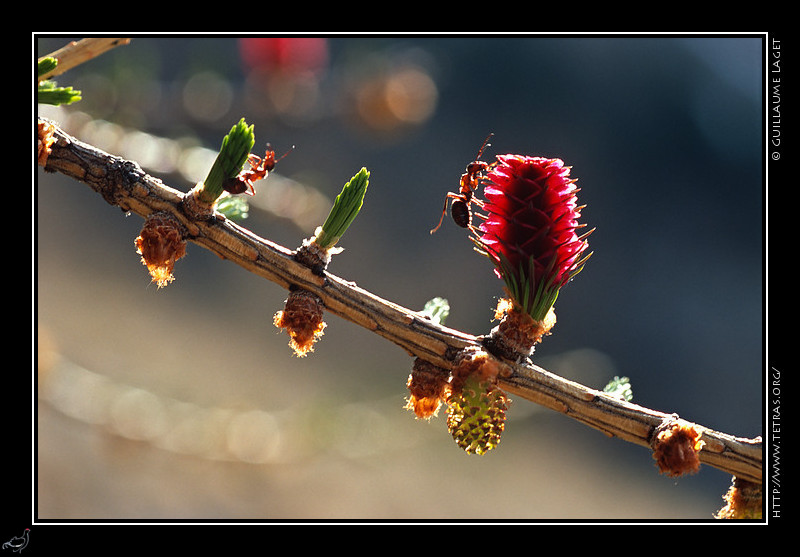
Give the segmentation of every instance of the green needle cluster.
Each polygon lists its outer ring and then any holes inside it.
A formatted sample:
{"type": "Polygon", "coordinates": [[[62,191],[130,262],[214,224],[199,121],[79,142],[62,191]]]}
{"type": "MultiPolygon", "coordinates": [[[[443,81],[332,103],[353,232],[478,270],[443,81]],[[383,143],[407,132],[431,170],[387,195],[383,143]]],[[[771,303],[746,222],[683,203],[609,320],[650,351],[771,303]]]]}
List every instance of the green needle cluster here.
{"type": "Polygon", "coordinates": [[[241,171],[255,143],[253,125],[248,126],[243,117],[223,139],[218,155],[204,182],[204,186],[201,197],[204,202],[212,203],[223,193],[223,184],[226,179],[237,176],[241,171]]]}
{"type": "Polygon", "coordinates": [[[356,217],[361,209],[369,180],[369,172],[364,167],[344,186],[342,191],[336,198],[333,206],[326,220],[316,235],[315,242],[321,248],[328,249],[335,245],[356,217]]]}
{"type": "MultiPolygon", "coordinates": [[[[37,102],[43,104],[57,105],[68,104],[81,100],[81,92],[68,87],[57,87],[55,82],[50,80],[45,80],[38,83],[37,92],[37,102]]],[[[45,75],[57,67],[59,61],[51,57],[47,57],[37,61],[37,77],[45,75]]]]}

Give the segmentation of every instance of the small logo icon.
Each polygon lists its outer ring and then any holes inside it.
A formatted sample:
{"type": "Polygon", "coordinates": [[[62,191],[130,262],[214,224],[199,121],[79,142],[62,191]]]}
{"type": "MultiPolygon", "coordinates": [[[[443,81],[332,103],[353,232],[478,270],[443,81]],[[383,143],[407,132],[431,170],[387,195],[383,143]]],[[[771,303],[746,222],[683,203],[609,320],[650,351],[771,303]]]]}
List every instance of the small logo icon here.
{"type": "Polygon", "coordinates": [[[8,541],[2,544],[3,549],[10,549],[15,552],[20,552],[27,546],[29,539],[29,535],[30,529],[26,528],[21,536],[16,536],[12,538],[8,541]]]}

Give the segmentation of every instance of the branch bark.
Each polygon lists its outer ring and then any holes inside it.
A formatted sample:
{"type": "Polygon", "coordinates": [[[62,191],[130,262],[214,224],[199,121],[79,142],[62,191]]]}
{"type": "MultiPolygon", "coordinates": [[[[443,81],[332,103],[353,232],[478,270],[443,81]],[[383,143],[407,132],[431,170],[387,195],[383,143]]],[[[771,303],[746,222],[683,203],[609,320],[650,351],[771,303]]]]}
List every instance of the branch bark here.
{"type": "MultiPolygon", "coordinates": [[[[327,311],[372,331],[402,348],[409,354],[446,369],[452,368],[455,356],[465,348],[482,346],[482,337],[471,335],[433,323],[420,314],[379,297],[326,271],[319,275],[295,259],[293,251],[262,238],[217,214],[207,219],[198,219],[183,206],[185,194],[165,185],[158,179],[148,175],[134,162],[110,155],[69,135],[55,126],[53,147],[44,165],[45,171],[58,172],[84,183],[101,195],[110,204],[145,218],[156,212],[168,213],[184,227],[187,239],[286,289],[297,287],[313,292],[322,300],[327,311]]],[[[507,392],[559,412],[613,437],[650,448],[656,429],[678,416],[644,408],[560,377],[533,364],[523,362],[501,361],[510,373],[500,379],[500,385],[507,392]]],[[[760,437],[753,439],[736,437],[691,423],[700,432],[704,445],[698,454],[701,462],[753,483],[762,484],[762,443],[760,437]]]]}

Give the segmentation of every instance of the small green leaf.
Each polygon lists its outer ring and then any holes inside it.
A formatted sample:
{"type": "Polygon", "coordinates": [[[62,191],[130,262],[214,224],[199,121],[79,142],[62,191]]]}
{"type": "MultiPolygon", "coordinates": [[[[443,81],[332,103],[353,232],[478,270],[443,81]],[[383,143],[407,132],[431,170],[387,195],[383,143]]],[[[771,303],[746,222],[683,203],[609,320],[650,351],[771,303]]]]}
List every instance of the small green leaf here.
{"type": "Polygon", "coordinates": [[[369,180],[369,172],[364,167],[344,186],[342,192],[337,196],[330,212],[315,240],[316,244],[325,249],[329,249],[335,245],[359,213],[362,206],[369,180]]]}
{"type": "Polygon", "coordinates": [[[216,210],[227,218],[235,220],[241,220],[246,219],[249,215],[249,204],[245,198],[239,196],[223,195],[217,201],[216,210]]]}
{"type": "Polygon", "coordinates": [[[428,301],[420,313],[424,315],[434,322],[440,325],[444,325],[445,320],[449,315],[449,309],[450,309],[448,300],[440,297],[436,297],[428,301]]]}
{"type": "Polygon", "coordinates": [[[604,393],[608,394],[617,398],[630,402],[633,398],[630,380],[626,377],[621,377],[615,376],[603,389],[604,393]]]}

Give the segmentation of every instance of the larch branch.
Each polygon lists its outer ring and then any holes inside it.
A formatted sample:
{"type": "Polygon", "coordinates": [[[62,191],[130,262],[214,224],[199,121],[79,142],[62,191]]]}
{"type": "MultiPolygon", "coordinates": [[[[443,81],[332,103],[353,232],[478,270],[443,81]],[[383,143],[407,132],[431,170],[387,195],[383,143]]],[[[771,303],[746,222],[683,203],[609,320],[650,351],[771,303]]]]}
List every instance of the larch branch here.
{"type": "Polygon", "coordinates": [[[46,56],[58,59],[58,66],[46,74],[39,77],[39,81],[50,79],[102,54],[109,50],[118,46],[129,44],[130,38],[111,38],[99,37],[97,38],[88,38],[71,42],[60,49],[46,56]]]}
{"type": "MultiPolygon", "coordinates": [[[[145,218],[154,213],[168,213],[183,226],[187,239],[286,289],[295,287],[311,291],[322,300],[327,311],[372,331],[401,347],[409,354],[446,369],[452,368],[455,356],[465,348],[482,347],[483,337],[471,335],[436,324],[418,313],[381,298],[329,272],[316,273],[294,258],[294,251],[264,239],[218,214],[208,218],[198,218],[184,207],[185,194],[163,184],[160,180],[145,173],[136,163],[113,156],[73,138],[55,125],[52,148],[44,167],[46,171],[59,172],[86,184],[98,193],[110,204],[145,218]]],[[[500,380],[501,387],[510,393],[564,414],[604,433],[644,447],[651,447],[655,429],[677,416],[648,409],[565,379],[528,362],[499,361],[508,371],[500,380]]],[[[702,434],[703,447],[699,454],[700,461],[741,479],[762,484],[762,439],[739,438],[693,424],[702,434]]]]}

